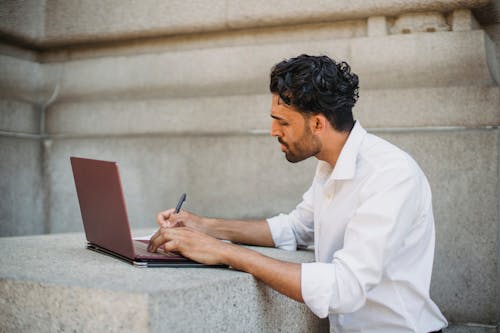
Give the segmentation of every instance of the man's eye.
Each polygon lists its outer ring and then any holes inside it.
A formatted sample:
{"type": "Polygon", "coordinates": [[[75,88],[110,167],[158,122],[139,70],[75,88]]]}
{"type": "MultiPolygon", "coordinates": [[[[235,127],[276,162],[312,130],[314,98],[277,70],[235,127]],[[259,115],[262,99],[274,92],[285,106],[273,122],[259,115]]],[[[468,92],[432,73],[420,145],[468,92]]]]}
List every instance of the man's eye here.
{"type": "Polygon", "coordinates": [[[278,123],[282,126],[287,126],[288,124],[288,122],[282,122],[284,121],[278,123]]]}

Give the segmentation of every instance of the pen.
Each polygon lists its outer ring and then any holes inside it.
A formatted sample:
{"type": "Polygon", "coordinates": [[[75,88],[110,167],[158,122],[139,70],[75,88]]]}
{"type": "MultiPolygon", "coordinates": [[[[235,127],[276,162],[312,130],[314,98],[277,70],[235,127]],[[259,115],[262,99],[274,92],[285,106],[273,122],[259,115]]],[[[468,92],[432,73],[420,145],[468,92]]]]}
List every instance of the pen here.
{"type": "Polygon", "coordinates": [[[174,213],[177,214],[178,214],[181,208],[183,203],[186,199],[186,193],[183,193],[180,198],[175,209],[174,213]]]}

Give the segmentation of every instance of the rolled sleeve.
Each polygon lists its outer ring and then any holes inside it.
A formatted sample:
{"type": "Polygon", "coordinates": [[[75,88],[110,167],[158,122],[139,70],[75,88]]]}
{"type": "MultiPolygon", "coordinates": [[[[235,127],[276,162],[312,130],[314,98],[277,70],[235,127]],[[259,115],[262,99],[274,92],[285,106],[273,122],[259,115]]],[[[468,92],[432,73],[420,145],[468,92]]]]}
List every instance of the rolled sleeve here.
{"type": "Polygon", "coordinates": [[[314,314],[321,318],[324,318],[328,316],[330,305],[330,301],[333,299],[338,299],[336,292],[336,283],[333,264],[324,263],[303,263],[301,266],[301,285],[302,295],[304,302],[311,310],[314,314]]]}
{"type": "Polygon", "coordinates": [[[301,284],[302,296],[306,305],[310,308],[312,312],[321,318],[325,318],[330,313],[350,313],[360,308],[365,303],[366,295],[353,273],[345,263],[336,260],[332,263],[306,263],[302,264],[301,275],[301,284]]]}
{"type": "Polygon", "coordinates": [[[275,246],[281,249],[291,251],[296,250],[297,246],[297,243],[292,229],[288,223],[288,216],[284,214],[279,215],[268,219],[267,220],[270,230],[275,246]]]}
{"type": "Polygon", "coordinates": [[[306,247],[312,244],[314,239],[314,224],[313,217],[314,213],[312,201],[312,186],[303,196],[303,201],[289,214],[281,214],[268,219],[267,220],[275,246],[285,250],[295,250],[299,247],[306,247]]]}

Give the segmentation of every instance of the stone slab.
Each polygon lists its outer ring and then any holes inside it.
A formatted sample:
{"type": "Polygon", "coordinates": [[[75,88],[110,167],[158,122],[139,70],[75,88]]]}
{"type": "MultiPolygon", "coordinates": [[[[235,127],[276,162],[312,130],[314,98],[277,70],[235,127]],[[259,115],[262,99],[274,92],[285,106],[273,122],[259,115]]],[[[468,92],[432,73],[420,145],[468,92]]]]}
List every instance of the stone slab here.
{"type": "Polygon", "coordinates": [[[44,74],[57,78],[60,85],[59,100],[82,99],[104,99],[138,96],[149,97],[181,97],[207,95],[254,94],[267,93],[269,69],[279,60],[305,53],[330,55],[339,60],[346,60],[351,64],[353,71],[362,78],[360,82],[362,89],[386,89],[435,86],[492,85],[498,77],[492,62],[496,62],[495,54],[487,51],[487,47],[491,42],[483,31],[426,33],[365,38],[343,39],[334,42],[314,41],[286,44],[240,46],[156,54],[143,54],[125,57],[119,56],[115,57],[69,61],[62,64],[53,63],[44,65],[44,74]],[[463,63],[474,63],[472,68],[464,67],[463,63]],[[192,66],[203,62],[201,67],[192,66]]]}
{"type": "MultiPolygon", "coordinates": [[[[279,330],[290,332],[325,332],[325,324],[312,314],[305,305],[293,301],[271,290],[248,274],[229,269],[193,268],[167,268],[147,269],[137,268],[118,260],[84,249],[85,239],[83,234],[55,235],[6,238],[0,238],[0,295],[0,321],[4,332],[27,332],[35,329],[40,332],[65,331],[93,332],[103,330],[111,332],[158,332],[167,330],[171,332],[273,332],[279,330]]],[[[293,262],[310,262],[315,259],[312,251],[289,252],[276,249],[251,247],[256,250],[272,257],[293,262]]],[[[153,229],[136,231],[138,235],[149,234],[153,229]]]]}
{"type": "Polygon", "coordinates": [[[4,99],[0,99],[0,131],[36,134],[40,134],[40,112],[33,104],[21,101],[4,99]]]}
{"type": "Polygon", "coordinates": [[[445,333],[497,333],[499,332],[498,327],[485,325],[465,324],[454,324],[456,325],[451,325],[447,328],[442,331],[445,333]]]}
{"type": "MultiPolygon", "coordinates": [[[[2,4],[0,32],[11,35],[23,42],[45,47],[71,43],[105,41],[138,37],[144,38],[153,36],[195,33],[212,31],[331,21],[339,21],[387,15],[394,16],[408,12],[420,12],[429,11],[450,12],[456,9],[484,7],[492,2],[487,0],[454,1],[450,0],[434,1],[421,0],[403,1],[390,0],[378,1],[323,1],[308,3],[295,0],[291,2],[282,0],[270,3],[264,0],[251,2],[245,1],[232,1],[228,2],[220,0],[207,2],[200,0],[187,2],[180,0],[166,2],[158,0],[150,0],[146,2],[123,1],[113,0],[96,6],[90,2],[48,0],[42,3],[24,2],[5,1],[2,4]]],[[[499,11],[492,6],[494,13],[499,11]]]]}
{"type": "Polygon", "coordinates": [[[390,0],[376,1],[365,1],[361,0],[351,1],[346,0],[338,1],[323,1],[311,3],[305,3],[298,0],[291,1],[283,0],[276,2],[269,2],[265,0],[259,0],[252,2],[248,2],[244,0],[228,2],[228,11],[229,23],[231,27],[244,27],[251,26],[255,20],[264,25],[269,25],[305,22],[313,20],[333,21],[338,20],[344,20],[356,18],[364,18],[372,16],[396,16],[403,13],[410,12],[430,12],[434,11],[445,12],[449,12],[455,9],[466,8],[472,8],[484,6],[492,1],[469,1],[465,2],[447,1],[394,1],[390,0]],[[280,7],[280,11],[275,9],[280,7]]]}
{"type": "Polygon", "coordinates": [[[31,0],[21,1],[2,0],[0,4],[0,35],[9,35],[15,38],[31,43],[37,43],[43,38],[45,21],[46,1],[31,0]]]}
{"type": "Polygon", "coordinates": [[[44,232],[45,228],[44,200],[43,195],[44,191],[43,187],[41,167],[41,145],[39,140],[17,138],[0,136],[0,236],[7,236],[29,234],[39,234],[44,232]]]}
{"type": "Polygon", "coordinates": [[[56,101],[125,98],[153,98],[251,94],[262,94],[268,92],[268,76],[271,67],[280,60],[304,53],[329,55],[338,60],[346,60],[351,64],[353,71],[361,77],[361,89],[397,89],[401,88],[492,85],[499,80],[494,45],[483,30],[472,31],[424,33],[376,37],[329,40],[314,40],[291,43],[284,41],[280,43],[257,45],[246,45],[157,53],[113,56],[43,64],[1,56],[0,87],[5,95],[32,99],[43,105],[53,94],[56,101]],[[474,63],[472,67],[464,67],[464,63],[474,63]]]}
{"type": "MultiPolygon", "coordinates": [[[[167,134],[180,135],[268,133],[270,124],[270,93],[259,95],[246,95],[140,100],[136,99],[56,103],[49,107],[46,118],[47,131],[51,136],[60,137],[116,135],[136,135],[167,134]]],[[[468,86],[464,87],[420,88],[410,89],[361,90],[359,100],[354,109],[355,116],[367,127],[374,128],[450,127],[479,127],[500,125],[500,90],[499,86],[487,87],[468,86]]]]}

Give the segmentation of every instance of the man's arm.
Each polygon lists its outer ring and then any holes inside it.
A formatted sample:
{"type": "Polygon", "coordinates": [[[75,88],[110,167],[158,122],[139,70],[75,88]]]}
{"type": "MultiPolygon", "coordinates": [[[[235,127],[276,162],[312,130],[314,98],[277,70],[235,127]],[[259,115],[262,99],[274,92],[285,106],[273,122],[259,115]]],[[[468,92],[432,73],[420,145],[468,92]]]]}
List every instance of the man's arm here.
{"type": "Polygon", "coordinates": [[[261,246],[273,247],[275,246],[268,224],[266,220],[245,221],[235,220],[229,220],[201,217],[186,211],[182,211],[174,215],[174,209],[158,213],[157,222],[159,226],[167,228],[185,226],[202,232],[216,238],[221,239],[229,240],[233,242],[261,246]]]}
{"type": "MultiPolygon", "coordinates": [[[[151,238],[149,250],[154,253],[161,244],[166,251],[176,251],[189,258],[196,261],[207,264],[226,264],[236,269],[247,272],[251,274],[271,287],[281,293],[299,302],[303,302],[301,290],[301,264],[285,262],[265,256],[255,251],[236,245],[220,241],[200,231],[187,227],[182,227],[170,228],[161,227],[159,231],[151,238]]],[[[250,230],[253,228],[242,225],[243,229],[250,230]]],[[[251,225],[255,223],[242,222],[251,225]]]]}

